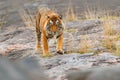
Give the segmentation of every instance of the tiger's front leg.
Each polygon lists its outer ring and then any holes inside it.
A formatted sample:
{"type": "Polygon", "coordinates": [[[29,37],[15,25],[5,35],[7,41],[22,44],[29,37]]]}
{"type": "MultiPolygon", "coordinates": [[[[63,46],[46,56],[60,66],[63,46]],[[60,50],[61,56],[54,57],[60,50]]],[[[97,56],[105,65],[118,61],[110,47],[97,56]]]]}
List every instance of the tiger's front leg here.
{"type": "Polygon", "coordinates": [[[36,43],[36,49],[38,54],[40,54],[41,46],[40,41],[40,37],[41,33],[37,33],[37,34],[36,38],[37,36],[36,43]]]}
{"type": "Polygon", "coordinates": [[[40,28],[36,28],[36,49],[38,54],[40,54],[41,48],[41,43],[40,45],[41,39],[41,35],[40,28]]]}
{"type": "Polygon", "coordinates": [[[41,16],[39,12],[36,16],[36,49],[37,53],[40,53],[41,49],[41,43],[40,45],[41,40],[41,36],[40,25],[40,20],[41,16]]]}
{"type": "Polygon", "coordinates": [[[44,34],[42,34],[42,38],[43,50],[43,56],[49,56],[49,52],[48,49],[49,51],[48,46],[48,40],[44,34]]]}
{"type": "Polygon", "coordinates": [[[62,35],[58,37],[57,48],[57,53],[59,54],[63,54],[64,53],[63,50],[63,33],[62,35]]]}

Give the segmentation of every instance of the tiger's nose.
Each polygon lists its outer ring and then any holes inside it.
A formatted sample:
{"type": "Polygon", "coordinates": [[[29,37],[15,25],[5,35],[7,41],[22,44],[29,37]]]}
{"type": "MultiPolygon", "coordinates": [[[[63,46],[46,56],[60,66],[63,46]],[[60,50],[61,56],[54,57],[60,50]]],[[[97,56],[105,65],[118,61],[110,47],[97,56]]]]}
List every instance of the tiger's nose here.
{"type": "Polygon", "coordinates": [[[53,32],[55,36],[55,34],[58,32],[53,32]]]}

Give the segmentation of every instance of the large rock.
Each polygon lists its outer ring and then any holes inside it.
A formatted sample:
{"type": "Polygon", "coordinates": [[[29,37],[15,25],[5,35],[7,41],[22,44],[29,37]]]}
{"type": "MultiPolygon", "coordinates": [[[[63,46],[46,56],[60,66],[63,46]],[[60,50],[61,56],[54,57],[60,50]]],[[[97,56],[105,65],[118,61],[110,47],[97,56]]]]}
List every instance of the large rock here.
{"type": "Polygon", "coordinates": [[[67,80],[120,80],[120,75],[119,77],[120,73],[120,69],[119,71],[120,65],[116,66],[103,67],[90,69],[82,70],[72,72],[67,75],[67,80]]]}
{"type": "Polygon", "coordinates": [[[48,79],[43,72],[43,69],[42,68],[37,61],[37,59],[32,57],[26,58],[25,58],[22,60],[15,61],[15,62],[8,60],[9,59],[5,57],[1,57],[0,55],[0,79],[3,80],[48,80],[48,79]]]}

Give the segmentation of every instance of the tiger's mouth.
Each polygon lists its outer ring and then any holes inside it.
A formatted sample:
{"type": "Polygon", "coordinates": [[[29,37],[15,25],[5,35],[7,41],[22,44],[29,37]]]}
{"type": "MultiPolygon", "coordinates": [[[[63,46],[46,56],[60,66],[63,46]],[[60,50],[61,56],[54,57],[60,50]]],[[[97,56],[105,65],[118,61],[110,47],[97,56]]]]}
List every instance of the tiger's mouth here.
{"type": "Polygon", "coordinates": [[[59,27],[57,31],[52,31],[49,26],[45,26],[47,27],[46,30],[46,36],[49,38],[53,38],[54,37],[58,38],[63,32],[63,27],[59,27]]]}

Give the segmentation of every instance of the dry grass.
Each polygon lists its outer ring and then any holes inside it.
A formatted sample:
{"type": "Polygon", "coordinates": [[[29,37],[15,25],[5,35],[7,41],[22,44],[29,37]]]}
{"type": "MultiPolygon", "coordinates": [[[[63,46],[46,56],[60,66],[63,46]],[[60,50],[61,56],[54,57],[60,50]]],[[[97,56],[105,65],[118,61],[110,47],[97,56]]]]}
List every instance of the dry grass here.
{"type": "Polygon", "coordinates": [[[20,14],[22,19],[26,26],[27,27],[31,29],[34,29],[35,24],[35,20],[33,16],[31,14],[30,16],[30,11],[27,9],[22,9],[19,11],[19,15],[20,14]]]}
{"type": "Polygon", "coordinates": [[[97,10],[88,8],[84,11],[84,18],[87,19],[98,19],[99,18],[99,14],[98,14],[97,10]]]}
{"type": "Polygon", "coordinates": [[[117,32],[114,30],[113,29],[115,24],[114,24],[109,20],[105,21],[103,23],[103,34],[105,37],[103,41],[102,40],[102,44],[107,50],[108,48],[108,52],[109,51],[115,55],[118,54],[116,55],[120,55],[120,45],[117,44],[118,41],[120,41],[120,33],[118,30],[117,32]]]}
{"type": "Polygon", "coordinates": [[[113,51],[115,47],[114,43],[115,41],[113,37],[112,36],[114,32],[113,28],[114,24],[112,22],[108,21],[104,21],[102,26],[103,28],[103,34],[105,37],[102,43],[102,45],[108,49],[110,50],[108,51],[113,51]]]}
{"type": "Polygon", "coordinates": [[[102,42],[102,46],[103,46],[110,52],[114,55],[120,56],[120,37],[117,35],[113,35],[115,36],[109,36],[105,37],[105,38],[102,42]]]}
{"type": "Polygon", "coordinates": [[[120,20],[120,16],[110,14],[113,12],[107,10],[103,10],[102,13],[102,17],[101,15],[100,20],[105,21],[116,20],[120,20]]]}
{"type": "Polygon", "coordinates": [[[65,14],[66,17],[65,18],[66,21],[74,21],[78,20],[78,18],[76,14],[74,9],[73,8],[71,1],[69,1],[69,5],[66,13],[65,14]]]}
{"type": "Polygon", "coordinates": [[[67,52],[65,53],[78,53],[82,54],[86,53],[91,52],[92,44],[91,45],[91,40],[89,40],[89,37],[87,35],[83,36],[83,37],[80,42],[78,46],[77,44],[75,47],[75,40],[74,36],[70,33],[69,34],[69,41],[67,41],[67,48],[66,46],[67,52]]]}
{"type": "Polygon", "coordinates": [[[92,19],[93,20],[94,19],[98,19],[102,21],[104,21],[109,20],[107,21],[112,20],[120,20],[120,16],[110,14],[112,13],[112,11],[106,10],[100,10],[99,12],[99,9],[93,8],[89,8],[88,6],[86,10],[84,10],[84,15],[83,15],[85,20],[92,19]]]}
{"type": "Polygon", "coordinates": [[[120,56],[120,30],[117,34],[115,46],[115,48],[117,50],[113,51],[114,55],[116,55],[120,56]]]}
{"type": "Polygon", "coordinates": [[[67,33],[70,35],[68,36],[69,40],[67,42],[67,48],[66,46],[68,53],[70,52],[74,52],[73,48],[75,40],[74,39],[74,35],[73,37],[72,33],[67,33]]]}
{"type": "Polygon", "coordinates": [[[71,33],[73,33],[78,31],[78,29],[76,29],[70,28],[72,29],[67,29],[64,31],[71,33]]]}
{"type": "Polygon", "coordinates": [[[0,31],[2,29],[2,25],[6,24],[6,21],[0,21],[0,31]]]}
{"type": "Polygon", "coordinates": [[[102,46],[103,46],[107,49],[109,50],[107,51],[113,52],[111,51],[115,50],[115,44],[113,43],[115,43],[114,39],[109,37],[108,35],[102,42],[102,46]]]}
{"type": "Polygon", "coordinates": [[[80,46],[79,53],[84,53],[91,52],[90,48],[91,49],[92,48],[91,43],[91,42],[92,41],[88,40],[88,36],[86,35],[84,36],[83,37],[83,38],[80,42],[80,46]]]}
{"type": "Polygon", "coordinates": [[[0,16],[0,30],[1,30],[3,25],[6,24],[5,17],[7,16],[0,16]]]}
{"type": "Polygon", "coordinates": [[[120,56],[120,41],[118,46],[118,44],[115,45],[116,50],[112,53],[115,55],[120,56]]]}
{"type": "Polygon", "coordinates": [[[109,21],[104,21],[102,27],[103,25],[103,31],[104,35],[109,36],[114,34],[114,30],[113,29],[114,25],[113,22],[109,21]]]}

